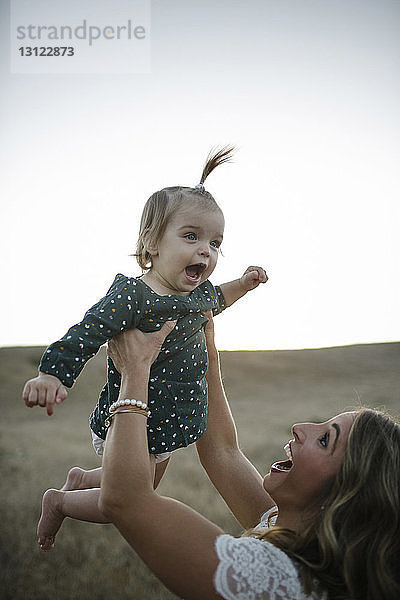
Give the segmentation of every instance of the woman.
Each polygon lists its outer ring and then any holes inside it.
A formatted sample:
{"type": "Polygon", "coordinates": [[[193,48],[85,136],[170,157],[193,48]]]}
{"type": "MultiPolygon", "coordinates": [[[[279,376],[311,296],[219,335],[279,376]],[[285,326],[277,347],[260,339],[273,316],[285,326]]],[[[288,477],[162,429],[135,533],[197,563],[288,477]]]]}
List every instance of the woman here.
{"type": "MultiPolygon", "coordinates": [[[[153,466],[147,450],[145,408],[131,413],[129,408],[117,407],[108,433],[103,466],[103,477],[99,508],[116,526],[128,542],[166,586],[186,600],[205,600],[217,598],[248,600],[286,600],[312,598],[380,600],[394,600],[400,598],[400,529],[399,522],[400,426],[383,414],[370,410],[341,414],[322,424],[303,423],[293,426],[293,439],[289,445],[287,461],[275,463],[264,480],[239,450],[234,423],[223,392],[211,324],[207,332],[209,359],[208,381],[210,402],[207,432],[197,444],[200,458],[211,479],[241,524],[246,528],[255,528],[263,512],[262,528],[253,529],[252,536],[235,539],[188,507],[172,499],[159,496],[153,489],[153,466]],[[267,529],[276,515],[276,526],[267,529]]],[[[146,403],[149,369],[174,323],[166,323],[160,332],[148,335],[133,329],[109,343],[109,354],[122,374],[121,399],[131,398],[146,403]]]]}

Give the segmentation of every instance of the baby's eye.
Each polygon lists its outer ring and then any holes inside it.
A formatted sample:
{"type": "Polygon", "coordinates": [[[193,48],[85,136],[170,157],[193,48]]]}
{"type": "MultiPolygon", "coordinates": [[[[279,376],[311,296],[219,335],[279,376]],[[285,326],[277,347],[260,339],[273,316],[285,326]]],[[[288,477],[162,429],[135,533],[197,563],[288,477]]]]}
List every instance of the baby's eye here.
{"type": "Polygon", "coordinates": [[[197,238],[196,234],[192,233],[185,234],[185,238],[191,241],[195,241],[197,238]]]}
{"type": "Polygon", "coordinates": [[[325,448],[328,446],[329,440],[329,434],[327,431],[319,440],[320,444],[325,448]]]}
{"type": "Polygon", "coordinates": [[[215,248],[218,249],[221,245],[221,241],[217,240],[214,240],[210,242],[210,245],[215,248]]]}

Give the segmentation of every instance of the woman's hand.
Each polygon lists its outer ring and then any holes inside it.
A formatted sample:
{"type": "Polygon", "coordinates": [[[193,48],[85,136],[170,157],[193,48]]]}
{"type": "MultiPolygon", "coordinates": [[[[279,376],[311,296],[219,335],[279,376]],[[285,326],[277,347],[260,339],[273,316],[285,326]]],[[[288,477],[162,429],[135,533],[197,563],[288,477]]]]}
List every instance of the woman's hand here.
{"type": "Polygon", "coordinates": [[[166,321],[158,332],[144,333],[137,329],[132,329],[116,336],[108,342],[107,354],[112,360],[117,370],[122,374],[127,374],[130,369],[134,365],[149,368],[158,356],[165,339],[172,331],[176,325],[176,321],[166,321]]]}

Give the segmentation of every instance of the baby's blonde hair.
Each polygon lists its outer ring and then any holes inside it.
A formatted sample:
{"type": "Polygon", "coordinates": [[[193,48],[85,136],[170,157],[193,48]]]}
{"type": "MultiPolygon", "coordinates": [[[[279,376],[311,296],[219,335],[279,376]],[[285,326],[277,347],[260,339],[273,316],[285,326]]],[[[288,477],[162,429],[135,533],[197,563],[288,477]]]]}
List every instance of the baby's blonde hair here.
{"type": "Polygon", "coordinates": [[[195,206],[202,210],[211,210],[222,211],[212,195],[206,191],[203,184],[210,173],[218,166],[231,160],[234,151],[233,147],[228,146],[218,150],[211,151],[208,156],[202,172],[200,182],[195,188],[178,186],[165,188],[152,194],[145,204],[142,214],[135,256],[140,267],[144,270],[152,267],[152,257],[149,251],[155,247],[162,236],[168,223],[178,209],[185,205],[195,206]]]}

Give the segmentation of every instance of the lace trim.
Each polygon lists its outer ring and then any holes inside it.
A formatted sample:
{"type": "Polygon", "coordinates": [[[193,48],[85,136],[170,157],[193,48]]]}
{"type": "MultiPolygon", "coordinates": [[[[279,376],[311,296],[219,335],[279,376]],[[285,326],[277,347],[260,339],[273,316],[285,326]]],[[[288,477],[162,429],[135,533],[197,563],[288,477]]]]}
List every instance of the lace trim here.
{"type": "Polygon", "coordinates": [[[260,519],[260,523],[254,528],[258,529],[263,528],[267,528],[267,529],[271,528],[275,525],[277,518],[277,506],[273,506],[273,507],[263,514],[260,519]]]}
{"type": "Polygon", "coordinates": [[[296,568],[290,558],[282,551],[268,542],[252,538],[236,538],[226,534],[216,537],[216,551],[220,561],[214,577],[215,590],[226,600],[306,600],[307,596],[304,595],[296,568]]]}

